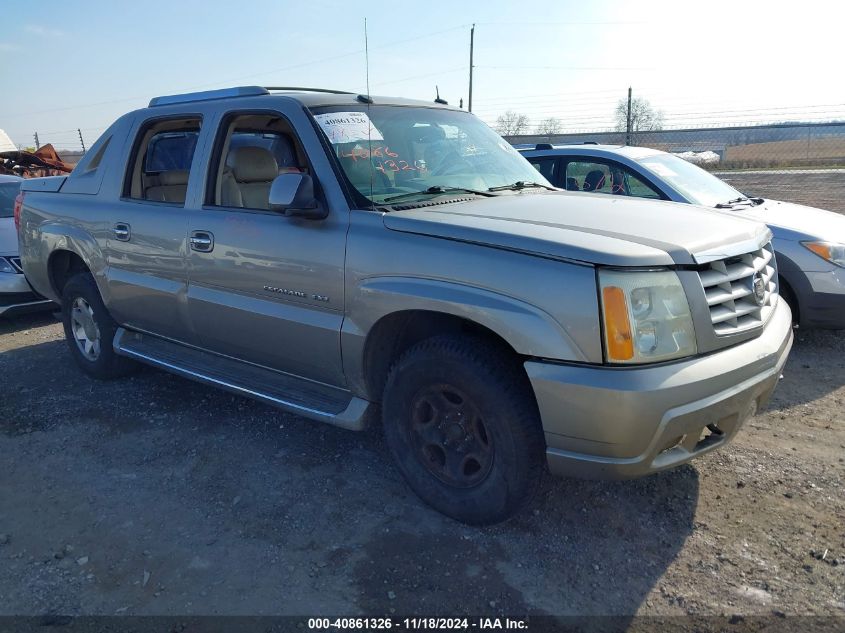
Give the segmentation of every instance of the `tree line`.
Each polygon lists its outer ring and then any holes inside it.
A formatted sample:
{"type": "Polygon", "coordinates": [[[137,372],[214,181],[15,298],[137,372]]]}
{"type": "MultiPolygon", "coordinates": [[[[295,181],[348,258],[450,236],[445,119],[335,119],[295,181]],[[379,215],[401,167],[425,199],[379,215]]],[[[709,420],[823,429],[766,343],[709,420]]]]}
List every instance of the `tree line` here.
{"type": "MultiPolygon", "coordinates": [[[[663,128],[663,112],[654,108],[646,98],[636,97],[631,100],[631,111],[630,116],[632,132],[659,130],[663,128]]],[[[526,114],[508,110],[496,119],[495,130],[503,136],[513,136],[531,134],[532,124],[530,119],[526,114]]],[[[558,117],[549,117],[542,120],[534,126],[534,134],[548,136],[559,134],[563,132],[563,123],[558,117]]],[[[614,110],[615,131],[625,132],[628,128],[628,99],[620,99],[614,110]]]]}

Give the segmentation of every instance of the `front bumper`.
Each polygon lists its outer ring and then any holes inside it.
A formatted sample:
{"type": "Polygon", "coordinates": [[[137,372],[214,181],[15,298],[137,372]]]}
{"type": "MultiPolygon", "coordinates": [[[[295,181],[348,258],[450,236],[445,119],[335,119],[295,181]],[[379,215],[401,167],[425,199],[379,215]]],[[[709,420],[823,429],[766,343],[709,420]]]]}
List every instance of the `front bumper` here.
{"type": "Polygon", "coordinates": [[[23,274],[7,273],[0,273],[0,317],[15,314],[34,311],[56,307],[54,303],[35,293],[30,286],[23,274]]]}
{"type": "Polygon", "coordinates": [[[803,278],[792,282],[798,300],[801,326],[829,329],[845,329],[845,269],[840,268],[825,272],[802,272],[803,278]]]}
{"type": "Polygon", "coordinates": [[[530,361],[525,366],[538,402],[547,446],[547,460],[552,474],[599,479],[618,479],[638,477],[676,466],[730,441],[746,419],[766,404],[776,385],[792,345],[791,312],[784,301],[779,301],[774,313],[759,337],[727,349],[690,360],[648,367],[622,368],[569,365],[530,361]]]}

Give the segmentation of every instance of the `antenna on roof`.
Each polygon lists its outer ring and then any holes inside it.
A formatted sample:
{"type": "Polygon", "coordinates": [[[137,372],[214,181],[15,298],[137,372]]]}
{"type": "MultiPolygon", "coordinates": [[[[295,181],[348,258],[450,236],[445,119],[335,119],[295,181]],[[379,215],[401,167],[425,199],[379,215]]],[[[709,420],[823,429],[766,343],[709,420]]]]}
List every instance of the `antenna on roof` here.
{"type": "Polygon", "coordinates": [[[364,26],[365,48],[365,73],[366,83],[367,97],[370,97],[369,71],[368,50],[367,20],[365,16],[364,21],[364,26]]]}
{"type": "Polygon", "coordinates": [[[448,105],[448,102],[440,97],[439,92],[439,86],[436,85],[436,94],[435,103],[441,104],[448,105]]]}
{"type": "MultiPolygon", "coordinates": [[[[365,53],[366,87],[367,93],[367,99],[366,103],[367,111],[367,130],[368,136],[367,155],[369,156],[372,149],[372,137],[371,139],[372,123],[369,114],[371,110],[372,100],[370,96],[369,73],[368,42],[367,21],[365,16],[364,21],[365,53]]],[[[374,165],[372,160],[369,160],[370,184],[370,199],[372,201],[374,185],[374,165]]]]}

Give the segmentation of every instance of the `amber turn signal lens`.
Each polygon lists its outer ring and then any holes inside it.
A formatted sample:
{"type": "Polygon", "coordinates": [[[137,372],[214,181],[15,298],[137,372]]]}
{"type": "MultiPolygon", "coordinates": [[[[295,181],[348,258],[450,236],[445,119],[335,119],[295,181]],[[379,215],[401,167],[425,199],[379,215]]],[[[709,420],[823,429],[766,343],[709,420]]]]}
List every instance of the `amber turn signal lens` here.
{"type": "Polygon", "coordinates": [[[634,351],[632,334],[625,296],[623,289],[615,286],[608,286],[603,288],[603,303],[606,332],[607,353],[610,361],[621,361],[633,359],[634,351]]]}
{"type": "Polygon", "coordinates": [[[831,248],[828,244],[815,242],[805,242],[804,245],[810,250],[824,259],[830,261],[832,261],[831,248]]]}

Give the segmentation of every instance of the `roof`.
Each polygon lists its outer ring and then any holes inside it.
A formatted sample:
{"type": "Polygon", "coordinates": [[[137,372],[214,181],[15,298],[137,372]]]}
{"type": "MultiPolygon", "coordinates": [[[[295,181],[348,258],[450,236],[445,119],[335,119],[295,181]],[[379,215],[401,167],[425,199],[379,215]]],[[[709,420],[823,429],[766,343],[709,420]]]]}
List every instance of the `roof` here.
{"type": "Polygon", "coordinates": [[[268,96],[281,96],[298,101],[308,108],[323,106],[349,106],[359,108],[366,107],[371,100],[374,105],[391,105],[441,108],[459,110],[459,108],[434,102],[382,96],[365,96],[354,93],[324,89],[294,88],[265,88],[258,86],[241,86],[223,89],[155,97],[149,102],[149,107],[222,100],[232,100],[246,98],[268,96]]]}
{"type": "Polygon", "coordinates": [[[13,182],[18,182],[24,180],[22,177],[16,176],[14,175],[0,174],[0,183],[13,182]]]}
{"type": "Polygon", "coordinates": [[[581,144],[571,144],[551,145],[540,143],[533,148],[522,146],[517,148],[520,153],[536,156],[553,156],[563,153],[570,153],[574,150],[581,154],[594,156],[611,155],[621,155],[633,159],[637,159],[665,153],[659,150],[636,146],[595,144],[591,143],[581,144]]]}

